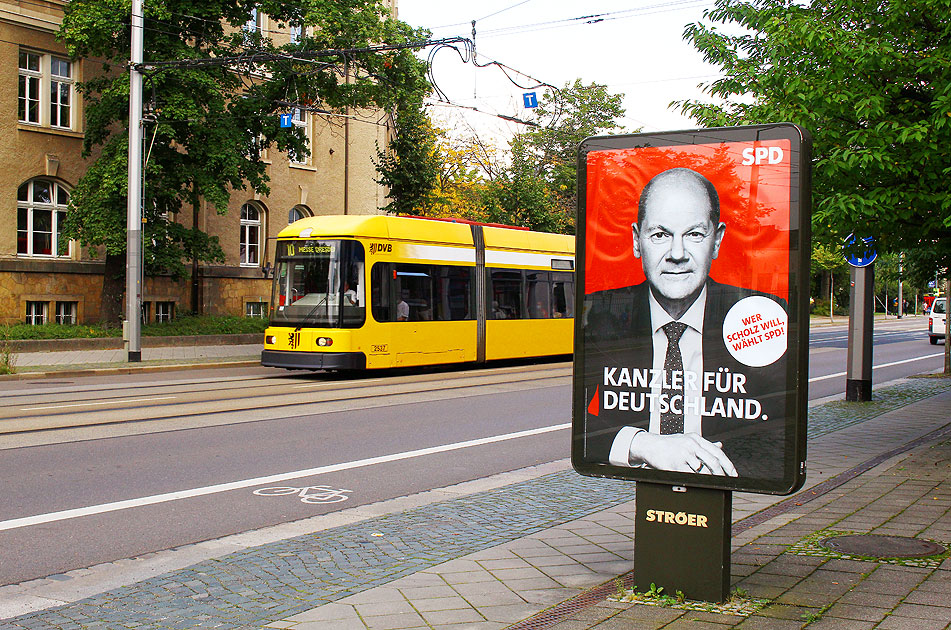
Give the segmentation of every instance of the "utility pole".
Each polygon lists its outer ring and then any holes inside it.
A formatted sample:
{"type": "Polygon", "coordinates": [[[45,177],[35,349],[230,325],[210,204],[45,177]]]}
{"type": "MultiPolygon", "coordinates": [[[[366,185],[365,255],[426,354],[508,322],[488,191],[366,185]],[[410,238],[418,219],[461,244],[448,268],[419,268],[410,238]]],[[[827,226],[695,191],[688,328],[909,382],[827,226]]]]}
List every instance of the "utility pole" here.
{"type": "Polygon", "coordinates": [[[897,318],[900,319],[903,317],[904,313],[903,286],[903,265],[904,255],[902,251],[899,255],[899,259],[898,263],[899,267],[898,282],[897,313],[897,318]]]}
{"type": "Polygon", "coordinates": [[[848,338],[846,400],[852,402],[866,402],[871,400],[872,391],[873,329],[874,299],[874,265],[868,265],[863,267],[852,266],[851,271],[850,311],[848,338]]]}
{"type": "Polygon", "coordinates": [[[129,362],[141,362],[142,252],[142,144],[143,134],[142,119],[143,77],[137,66],[143,62],[144,52],[144,29],[143,0],[132,0],[129,123],[127,230],[126,309],[126,317],[124,334],[129,362]]]}
{"type": "Polygon", "coordinates": [[[878,258],[871,237],[857,238],[851,233],[845,240],[843,247],[846,260],[851,265],[850,292],[850,311],[848,337],[848,347],[846,389],[846,400],[852,402],[863,402],[871,400],[872,390],[872,367],[874,307],[874,261],[878,258]]]}

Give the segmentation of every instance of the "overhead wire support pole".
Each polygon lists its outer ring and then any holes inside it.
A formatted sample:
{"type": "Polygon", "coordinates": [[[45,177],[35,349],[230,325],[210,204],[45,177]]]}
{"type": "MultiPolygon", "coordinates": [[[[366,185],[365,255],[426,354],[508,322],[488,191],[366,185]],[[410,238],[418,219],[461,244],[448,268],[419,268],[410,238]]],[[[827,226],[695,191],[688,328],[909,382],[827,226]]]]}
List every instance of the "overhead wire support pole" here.
{"type": "Polygon", "coordinates": [[[125,335],[129,362],[141,362],[141,318],[143,257],[142,252],[142,151],[143,129],[142,122],[143,76],[141,70],[144,54],[144,31],[143,0],[132,0],[129,123],[127,218],[126,312],[125,335]]]}

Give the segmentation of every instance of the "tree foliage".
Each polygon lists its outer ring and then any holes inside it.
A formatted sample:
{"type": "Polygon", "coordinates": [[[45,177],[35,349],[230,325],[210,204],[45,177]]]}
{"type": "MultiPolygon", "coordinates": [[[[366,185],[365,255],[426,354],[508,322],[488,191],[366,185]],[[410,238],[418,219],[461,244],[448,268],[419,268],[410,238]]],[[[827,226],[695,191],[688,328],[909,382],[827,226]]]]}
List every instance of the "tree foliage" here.
{"type": "Polygon", "coordinates": [[[543,124],[516,135],[509,143],[507,155],[473,131],[455,137],[445,130],[433,128],[421,109],[413,108],[397,115],[398,138],[390,145],[390,152],[380,155],[378,170],[381,174],[380,182],[389,186],[391,202],[383,209],[393,212],[438,217],[453,217],[525,227],[539,231],[573,233],[576,203],[577,147],[584,138],[621,129],[618,121],[625,113],[621,103],[623,96],[610,94],[605,86],[594,84],[586,85],[577,80],[563,88],[544,95],[533,117],[543,124]]]}
{"type": "Polygon", "coordinates": [[[618,120],[626,114],[622,104],[624,94],[610,94],[606,86],[593,83],[586,85],[577,79],[559,90],[546,93],[535,113],[535,119],[548,123],[518,135],[511,141],[512,161],[512,179],[538,179],[544,182],[557,207],[552,209],[564,219],[562,230],[574,231],[573,217],[577,203],[577,149],[582,140],[591,136],[621,131],[618,120]]]}
{"type": "Polygon", "coordinates": [[[395,135],[387,147],[378,148],[376,168],[380,176],[376,182],[388,188],[387,198],[391,201],[381,209],[390,213],[417,216],[426,214],[431,205],[438,184],[441,166],[437,143],[437,133],[421,102],[416,99],[400,103],[395,112],[395,135]]]}
{"type": "MultiPolygon", "coordinates": [[[[405,44],[424,40],[426,34],[392,18],[381,0],[300,0],[296,2],[245,0],[150,0],[145,3],[145,97],[151,107],[145,131],[148,161],[145,167],[144,236],[147,271],[185,275],[185,260],[221,261],[224,257],[215,237],[184,226],[175,216],[183,207],[198,208],[203,201],[221,213],[226,213],[233,190],[248,189],[267,195],[269,177],[260,153],[267,148],[307,155],[306,137],[298,128],[280,129],[278,115],[300,107],[338,122],[334,115],[355,108],[386,108],[426,92],[425,66],[405,44]],[[270,17],[269,31],[253,27],[256,10],[270,17]],[[291,27],[303,29],[299,41],[288,43],[291,27]]],[[[128,141],[129,77],[127,69],[131,40],[129,0],[72,0],[67,4],[59,37],[72,57],[103,61],[102,72],[92,71],[78,87],[85,100],[85,153],[100,145],[102,153],[74,189],[64,234],[86,245],[104,248],[107,259],[125,254],[128,141]]]]}
{"type": "Polygon", "coordinates": [[[717,0],[715,7],[706,13],[707,23],[688,25],[684,36],[702,52],[707,61],[720,67],[724,76],[705,88],[717,102],[686,101],[679,104],[702,124],[712,126],[793,121],[811,131],[814,137],[813,218],[814,234],[832,244],[854,231],[875,238],[879,252],[911,249],[948,240],[951,235],[951,122],[951,7],[946,0],[815,0],[806,4],[793,0],[717,0]]]}

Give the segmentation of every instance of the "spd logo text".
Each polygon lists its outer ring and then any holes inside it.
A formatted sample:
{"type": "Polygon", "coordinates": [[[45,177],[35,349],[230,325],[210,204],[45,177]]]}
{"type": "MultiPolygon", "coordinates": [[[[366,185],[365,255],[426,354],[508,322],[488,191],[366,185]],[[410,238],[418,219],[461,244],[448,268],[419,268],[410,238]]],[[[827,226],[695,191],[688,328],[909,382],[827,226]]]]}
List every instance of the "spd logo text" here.
{"type": "Polygon", "coordinates": [[[772,164],[778,164],[782,162],[784,158],[784,152],[780,147],[772,146],[770,147],[760,146],[753,148],[747,148],[742,151],[743,160],[742,164],[747,166],[755,164],[757,165],[765,163],[772,164]]]}

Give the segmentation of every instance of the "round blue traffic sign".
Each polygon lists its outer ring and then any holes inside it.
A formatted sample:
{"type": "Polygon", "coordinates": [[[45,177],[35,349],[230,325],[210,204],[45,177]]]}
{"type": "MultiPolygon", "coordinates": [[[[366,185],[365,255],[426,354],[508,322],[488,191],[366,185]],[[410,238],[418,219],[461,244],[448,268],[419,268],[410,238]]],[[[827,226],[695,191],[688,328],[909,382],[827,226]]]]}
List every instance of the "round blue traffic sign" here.
{"type": "Polygon", "coordinates": [[[858,267],[865,267],[873,263],[877,257],[877,252],[874,247],[874,239],[871,237],[856,237],[851,233],[844,241],[842,247],[844,256],[846,260],[851,266],[858,267]]]}

